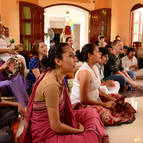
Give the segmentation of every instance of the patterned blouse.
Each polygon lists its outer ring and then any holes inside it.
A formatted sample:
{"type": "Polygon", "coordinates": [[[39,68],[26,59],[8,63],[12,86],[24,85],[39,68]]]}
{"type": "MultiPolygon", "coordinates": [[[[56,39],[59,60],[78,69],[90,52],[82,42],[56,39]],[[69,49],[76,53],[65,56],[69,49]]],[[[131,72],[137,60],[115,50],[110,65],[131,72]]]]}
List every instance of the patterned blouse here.
{"type": "Polygon", "coordinates": [[[27,80],[28,84],[31,84],[29,86],[36,82],[36,79],[32,71],[34,69],[39,68],[40,71],[40,62],[38,58],[36,57],[32,57],[29,62],[29,72],[27,76],[27,80]]]}

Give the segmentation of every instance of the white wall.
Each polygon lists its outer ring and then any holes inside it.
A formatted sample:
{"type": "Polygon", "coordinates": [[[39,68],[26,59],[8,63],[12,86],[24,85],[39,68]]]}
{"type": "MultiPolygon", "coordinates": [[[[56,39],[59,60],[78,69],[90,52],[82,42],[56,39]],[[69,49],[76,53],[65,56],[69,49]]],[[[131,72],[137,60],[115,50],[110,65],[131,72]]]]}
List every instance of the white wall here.
{"type": "MultiPolygon", "coordinates": [[[[63,29],[65,25],[63,26],[65,19],[66,15],[66,11],[68,11],[72,20],[73,24],[77,24],[80,25],[80,33],[77,35],[80,35],[80,44],[79,48],[80,48],[85,44],[88,42],[88,35],[89,19],[89,13],[86,11],[80,8],[72,6],[66,5],[68,6],[64,5],[60,5],[51,7],[45,9],[45,20],[46,18],[49,22],[49,28],[50,27],[55,28],[59,28],[63,27],[63,29]]],[[[48,23],[48,22],[45,22],[45,27],[47,27],[46,23],[48,23]]]]}
{"type": "Polygon", "coordinates": [[[80,36],[81,38],[80,33],[80,25],[78,24],[74,24],[74,32],[73,30],[74,34],[73,41],[73,46],[75,50],[76,52],[76,50],[80,50],[80,36]]]}
{"type": "Polygon", "coordinates": [[[50,21],[50,27],[53,28],[64,28],[65,24],[65,21],[50,21]]]}

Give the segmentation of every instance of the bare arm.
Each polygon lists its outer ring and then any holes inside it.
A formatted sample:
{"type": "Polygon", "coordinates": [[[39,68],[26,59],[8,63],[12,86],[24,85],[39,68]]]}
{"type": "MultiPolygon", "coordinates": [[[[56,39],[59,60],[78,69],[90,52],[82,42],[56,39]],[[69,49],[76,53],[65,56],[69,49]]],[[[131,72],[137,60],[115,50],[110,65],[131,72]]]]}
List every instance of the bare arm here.
{"type": "Polygon", "coordinates": [[[60,121],[59,108],[59,107],[56,108],[48,108],[48,113],[50,124],[52,130],[58,133],[63,133],[63,134],[65,133],[70,134],[74,133],[75,134],[80,133],[84,131],[84,126],[83,128],[80,124],[79,129],[74,128],[69,126],[65,124],[60,121]]]}
{"type": "Polygon", "coordinates": [[[88,90],[90,83],[90,77],[91,79],[89,72],[87,70],[83,70],[79,72],[78,77],[77,77],[80,83],[80,101],[82,104],[91,105],[99,105],[104,106],[104,103],[100,102],[97,102],[92,100],[88,98],[88,90]]]}
{"type": "Polygon", "coordinates": [[[77,129],[69,126],[65,124],[60,121],[59,106],[59,97],[61,93],[60,94],[59,88],[58,86],[54,84],[55,85],[50,86],[52,87],[47,87],[46,90],[45,94],[46,98],[46,102],[48,114],[49,119],[51,128],[52,130],[58,133],[69,134],[73,134],[80,133],[84,131],[84,127],[80,124],[79,123],[79,128],[77,129]]]}
{"type": "Polygon", "coordinates": [[[82,104],[91,105],[100,105],[106,108],[113,108],[115,106],[115,102],[111,101],[105,102],[98,102],[94,100],[88,98],[88,89],[90,85],[90,77],[91,79],[89,72],[87,70],[84,70],[80,71],[78,75],[78,79],[80,83],[80,100],[82,104]]]}
{"type": "Polygon", "coordinates": [[[130,70],[134,69],[132,70],[137,70],[138,68],[139,67],[135,64],[129,67],[130,70]]]}
{"type": "Polygon", "coordinates": [[[3,99],[0,103],[0,107],[10,107],[8,106],[13,107],[17,107],[18,109],[19,114],[20,114],[23,118],[25,114],[25,110],[24,107],[20,104],[16,102],[12,102],[4,100],[3,99]]]}
{"type": "Polygon", "coordinates": [[[125,77],[127,82],[127,83],[131,84],[132,87],[135,88],[137,87],[137,85],[130,77],[126,71],[121,71],[123,72],[119,71],[115,73],[118,74],[119,74],[125,77]]]}
{"type": "Polygon", "coordinates": [[[9,106],[16,107],[18,106],[18,103],[14,102],[6,101],[7,100],[2,100],[0,103],[0,107],[5,107],[9,106]]]}
{"type": "Polygon", "coordinates": [[[40,72],[39,68],[34,68],[36,69],[32,69],[32,73],[33,73],[36,79],[40,76],[40,72]]]}
{"type": "Polygon", "coordinates": [[[106,100],[111,101],[116,101],[116,99],[110,96],[103,91],[99,88],[99,95],[105,98],[106,100]]]}
{"type": "Polygon", "coordinates": [[[7,48],[1,49],[0,47],[0,53],[4,53],[15,54],[15,51],[9,48],[7,48]]]}
{"type": "Polygon", "coordinates": [[[132,80],[128,74],[124,69],[122,72],[127,79],[132,80]]]}

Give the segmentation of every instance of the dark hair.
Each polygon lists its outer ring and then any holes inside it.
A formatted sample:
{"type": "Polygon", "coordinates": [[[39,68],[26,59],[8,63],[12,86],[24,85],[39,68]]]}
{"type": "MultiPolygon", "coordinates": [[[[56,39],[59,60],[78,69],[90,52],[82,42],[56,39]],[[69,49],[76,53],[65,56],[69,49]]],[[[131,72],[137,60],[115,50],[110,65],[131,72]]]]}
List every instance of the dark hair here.
{"type": "Polygon", "coordinates": [[[116,35],[115,39],[116,39],[121,36],[117,35],[116,35]]]}
{"type": "Polygon", "coordinates": [[[48,68],[52,69],[56,69],[56,67],[55,58],[62,59],[62,55],[65,51],[64,52],[64,47],[68,46],[68,44],[66,43],[56,43],[54,46],[49,49],[48,54],[48,58],[42,60],[42,64],[48,68]]]}
{"type": "Polygon", "coordinates": [[[130,46],[127,50],[127,55],[131,52],[135,52],[135,49],[131,47],[130,46]]]}
{"type": "Polygon", "coordinates": [[[107,49],[112,48],[111,45],[106,45],[105,48],[107,49]]]}
{"type": "Polygon", "coordinates": [[[123,49],[128,49],[129,47],[128,46],[124,46],[123,49]]]}
{"type": "Polygon", "coordinates": [[[38,40],[34,42],[32,47],[32,51],[31,49],[33,56],[39,57],[38,56],[39,43],[44,42],[42,40],[38,40]]]}
{"type": "Polygon", "coordinates": [[[104,36],[100,36],[99,40],[100,38],[100,40],[104,38],[104,36]]]}
{"type": "Polygon", "coordinates": [[[120,40],[114,40],[111,45],[111,47],[116,46],[119,41],[120,43],[120,40]]]}
{"type": "Polygon", "coordinates": [[[4,27],[5,30],[9,30],[9,28],[8,27],[4,27]]]}
{"type": "Polygon", "coordinates": [[[76,50],[75,54],[76,58],[77,56],[80,52],[80,50],[76,50]]]}
{"type": "Polygon", "coordinates": [[[73,37],[71,37],[70,36],[66,38],[65,42],[68,42],[69,39],[73,37]]]}
{"type": "Polygon", "coordinates": [[[101,47],[99,47],[99,51],[101,52],[101,56],[108,55],[109,55],[109,53],[108,49],[101,47]]]}
{"type": "Polygon", "coordinates": [[[84,45],[81,52],[80,52],[76,55],[79,61],[86,62],[88,59],[88,54],[90,54],[88,53],[93,54],[94,49],[97,45],[93,43],[89,43],[89,44],[84,45]]]}

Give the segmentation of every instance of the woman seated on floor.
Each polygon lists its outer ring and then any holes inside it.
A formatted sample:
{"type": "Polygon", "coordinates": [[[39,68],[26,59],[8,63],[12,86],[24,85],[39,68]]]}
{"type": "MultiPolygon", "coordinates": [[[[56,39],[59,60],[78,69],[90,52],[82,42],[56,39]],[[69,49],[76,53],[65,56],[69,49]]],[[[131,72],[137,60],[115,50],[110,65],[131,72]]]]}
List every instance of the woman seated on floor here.
{"type": "Polygon", "coordinates": [[[47,56],[47,47],[44,43],[44,42],[40,40],[36,40],[38,41],[35,41],[32,47],[32,54],[34,56],[30,59],[29,64],[29,72],[26,78],[26,80],[28,84],[29,88],[28,93],[30,94],[32,90],[33,85],[36,81],[36,80],[40,75],[40,74],[43,70],[43,68],[41,64],[41,60],[42,60],[44,56],[47,56]]]}
{"type": "Polygon", "coordinates": [[[9,59],[6,63],[0,62],[0,94],[1,92],[3,96],[14,96],[16,102],[20,103],[21,104],[22,104],[25,108],[28,102],[28,97],[26,89],[27,89],[27,84],[24,79],[23,76],[20,75],[19,72],[18,73],[20,67],[18,65],[17,60],[12,58],[13,59],[9,59]]]}
{"type": "Polygon", "coordinates": [[[75,66],[76,59],[74,55],[73,49],[65,43],[59,43],[50,48],[48,55],[47,63],[47,67],[50,69],[42,74],[40,76],[35,84],[31,95],[29,101],[27,108],[26,119],[27,122],[24,131],[18,139],[20,143],[29,143],[33,142],[38,143],[72,143],[76,142],[87,143],[96,143],[108,141],[105,135],[105,129],[103,123],[102,123],[98,114],[94,109],[88,108],[75,111],[72,110],[67,88],[65,87],[64,77],[67,72],[72,72],[75,66]]]}
{"type": "Polygon", "coordinates": [[[0,119],[0,142],[3,143],[14,143],[14,138],[12,130],[12,124],[17,120],[18,116],[19,113],[22,116],[20,117],[24,117],[25,111],[22,105],[18,103],[9,101],[1,100],[1,96],[0,98],[0,116],[1,114],[0,119]]]}
{"type": "Polygon", "coordinates": [[[135,110],[129,105],[131,104],[116,102],[121,99],[122,99],[122,96],[118,94],[106,94],[101,90],[100,89],[101,82],[100,80],[98,68],[94,65],[97,64],[100,60],[101,54],[97,46],[91,43],[92,44],[87,44],[83,47],[81,52],[78,57],[78,60],[83,61],[84,63],[77,72],[75,76],[75,78],[73,82],[73,86],[71,94],[71,99],[72,103],[77,105],[75,105],[75,109],[84,107],[81,105],[83,104],[85,105],[89,105],[97,110],[102,120],[105,125],[115,125],[131,121],[134,119],[134,114],[135,110]],[[77,104],[75,104],[80,102],[81,104],[77,104]],[[100,97],[102,97],[102,102],[100,97]],[[117,105],[115,104],[118,103],[117,105]]]}

